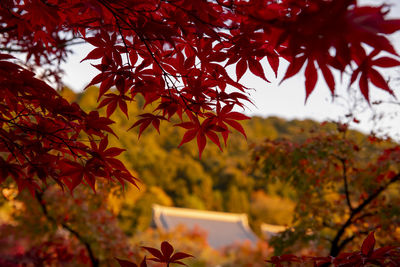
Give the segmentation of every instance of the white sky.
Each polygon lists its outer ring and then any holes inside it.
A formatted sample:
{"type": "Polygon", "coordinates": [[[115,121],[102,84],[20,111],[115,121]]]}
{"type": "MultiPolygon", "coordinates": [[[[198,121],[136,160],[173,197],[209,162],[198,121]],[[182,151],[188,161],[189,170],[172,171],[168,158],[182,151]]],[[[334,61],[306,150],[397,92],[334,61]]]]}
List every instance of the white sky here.
{"type": "MultiPolygon", "coordinates": [[[[344,106],[352,105],[355,101],[352,101],[347,91],[348,82],[337,83],[337,93],[345,98],[333,101],[329,90],[321,76],[316,88],[309,98],[306,104],[304,104],[305,97],[304,80],[304,75],[298,75],[278,85],[286,69],[286,64],[281,62],[280,72],[277,79],[273,79],[272,71],[267,68],[267,64],[263,64],[267,71],[267,76],[272,82],[269,84],[254,76],[247,73],[241,81],[244,85],[255,89],[251,95],[253,101],[256,106],[249,106],[245,113],[249,115],[257,115],[265,117],[270,116],[277,116],[289,119],[301,119],[310,118],[319,121],[345,119],[344,115],[349,113],[349,108],[344,106]]],[[[363,112],[356,112],[357,119],[361,120],[361,124],[351,124],[356,128],[365,132],[369,132],[372,130],[376,132],[382,131],[383,134],[387,133],[393,138],[400,142],[400,105],[392,104],[387,104],[376,107],[369,107],[365,102],[357,107],[364,110],[363,112]],[[384,118],[379,120],[371,120],[372,115],[378,116],[382,113],[385,114],[384,118]]],[[[83,89],[86,85],[98,72],[95,68],[91,66],[89,61],[80,63],[80,60],[91,51],[90,45],[83,45],[76,48],[74,55],[70,56],[69,61],[63,66],[66,74],[64,78],[65,83],[73,89],[78,91],[83,89]]],[[[399,0],[361,0],[361,4],[379,5],[384,2],[393,5],[390,16],[400,18],[400,5],[399,0]]],[[[391,78],[391,87],[396,93],[400,101],[400,91],[396,88],[400,86],[400,82],[393,81],[395,78],[400,77],[400,68],[389,70],[380,70],[386,78],[391,78]]],[[[385,99],[392,102],[397,100],[387,94],[380,92],[380,90],[371,86],[371,97],[372,101],[385,99]]],[[[397,51],[400,52],[400,33],[396,33],[391,39],[397,51]]],[[[339,77],[337,77],[336,81],[339,81],[339,77]]]]}

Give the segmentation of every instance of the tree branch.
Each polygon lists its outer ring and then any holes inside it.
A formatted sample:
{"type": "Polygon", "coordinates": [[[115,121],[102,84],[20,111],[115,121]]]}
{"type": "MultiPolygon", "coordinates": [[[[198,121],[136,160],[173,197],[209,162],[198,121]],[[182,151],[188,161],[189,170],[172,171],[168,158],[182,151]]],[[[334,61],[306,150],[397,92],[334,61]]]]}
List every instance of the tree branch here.
{"type": "Polygon", "coordinates": [[[346,199],[347,204],[351,213],[354,210],[351,204],[349,191],[348,186],[347,172],[347,168],[346,159],[341,158],[339,159],[342,164],[342,168],[343,170],[342,175],[344,182],[345,193],[346,199]]]}
{"type": "Polygon", "coordinates": [[[78,239],[78,241],[84,245],[86,249],[90,259],[91,265],[93,267],[98,267],[99,265],[99,261],[95,256],[91,247],[90,243],[85,240],[81,235],[80,233],[73,229],[65,223],[58,223],[55,218],[51,217],[48,212],[47,207],[44,202],[43,199],[43,193],[36,191],[35,194],[36,197],[44,215],[48,220],[57,225],[60,225],[61,227],[69,232],[78,239]]]}
{"type": "MultiPolygon", "coordinates": [[[[191,99],[188,99],[184,96],[183,96],[175,85],[174,81],[171,79],[170,75],[164,68],[156,57],[150,45],[147,41],[144,35],[140,34],[138,30],[134,26],[133,24],[125,20],[123,16],[116,11],[106,0],[98,0],[98,2],[111,12],[114,17],[117,21],[117,27],[120,27],[118,20],[122,22],[137,35],[140,40],[144,45],[150,56],[153,60],[155,64],[159,67],[163,74],[165,83],[169,85],[170,82],[173,88],[168,87],[168,93],[170,89],[175,89],[176,94],[177,93],[187,109],[188,110],[197,115],[197,112],[191,108],[189,104],[191,99]]],[[[172,96],[170,100],[173,100],[172,96]]]]}
{"type": "Polygon", "coordinates": [[[398,174],[391,178],[391,180],[387,183],[379,188],[372,194],[362,202],[359,206],[352,210],[349,217],[345,223],[342,226],[337,233],[331,244],[332,244],[330,252],[330,256],[336,257],[344,246],[340,246],[340,240],[344,234],[347,227],[353,224],[353,220],[355,216],[359,214],[363,209],[375,199],[385,190],[392,184],[400,180],[400,173],[398,173],[398,174]]]}
{"type": "Polygon", "coordinates": [[[360,231],[359,233],[358,231],[356,236],[355,234],[343,240],[339,245],[339,247],[338,245],[340,251],[350,242],[356,237],[361,235],[359,234],[365,234],[365,235],[369,233],[369,231],[360,231]]]}

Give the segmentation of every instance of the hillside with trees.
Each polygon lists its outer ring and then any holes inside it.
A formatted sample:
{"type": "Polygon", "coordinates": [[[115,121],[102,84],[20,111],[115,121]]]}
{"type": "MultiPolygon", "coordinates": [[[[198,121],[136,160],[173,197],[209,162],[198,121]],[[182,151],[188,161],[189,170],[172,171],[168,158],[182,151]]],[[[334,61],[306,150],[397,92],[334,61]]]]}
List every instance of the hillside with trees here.
{"type": "MultiPolygon", "coordinates": [[[[256,117],[243,123],[247,135],[247,139],[238,134],[233,134],[222,153],[216,145],[207,146],[201,158],[199,158],[196,144],[189,143],[178,148],[182,129],[166,124],[161,124],[159,134],[155,129],[145,130],[139,138],[136,130],[126,131],[130,128],[125,116],[121,112],[117,112],[111,117],[116,123],[114,130],[120,139],[109,138],[113,145],[126,149],[120,158],[123,163],[131,169],[135,171],[143,183],[138,190],[132,186],[127,194],[133,194],[131,202],[116,204],[123,220],[131,218],[129,229],[138,229],[143,230],[149,226],[151,207],[151,202],[164,205],[208,210],[223,211],[253,214],[255,218],[261,216],[269,216],[264,214],[268,207],[262,204],[266,200],[272,201],[278,204],[283,196],[287,199],[287,203],[283,202],[281,207],[274,205],[283,211],[281,217],[272,218],[266,222],[277,224],[289,224],[288,215],[294,206],[290,199],[290,189],[282,191],[280,185],[267,185],[262,177],[258,177],[252,170],[251,147],[266,138],[290,137],[297,139],[305,139],[308,131],[319,126],[319,123],[310,121],[294,121],[289,123],[282,119],[276,118],[265,119],[256,117]]],[[[91,87],[82,94],[74,95],[72,91],[64,94],[70,94],[71,99],[77,100],[80,105],[91,109],[96,107],[96,103],[90,101],[97,92],[95,87],[91,87]]],[[[141,103],[140,101],[131,103],[129,117],[138,117],[141,103]]],[[[277,212],[267,212],[273,215],[277,212]]],[[[147,107],[149,111],[153,107],[147,107]]]]}
{"type": "MultiPolygon", "coordinates": [[[[281,151],[282,155],[273,153],[264,160],[261,168],[256,160],[264,143],[277,142],[279,149],[285,149],[284,143],[303,144],[316,143],[316,152],[325,155],[332,146],[340,150],[343,157],[345,152],[354,157],[357,153],[357,161],[360,165],[356,167],[348,167],[357,170],[364,168],[376,160],[382,151],[394,145],[390,142],[381,141],[375,143],[370,141],[367,136],[358,132],[342,129],[344,125],[332,123],[321,123],[309,120],[301,121],[286,121],[277,117],[267,118],[254,117],[242,123],[248,138],[246,139],[239,134],[233,134],[222,152],[214,145],[207,146],[202,157],[198,157],[196,145],[191,143],[178,147],[181,128],[167,124],[161,125],[160,133],[153,129],[143,132],[139,141],[138,132],[129,129],[125,116],[121,112],[117,112],[111,118],[117,122],[115,130],[120,139],[112,138],[113,145],[127,149],[121,158],[125,165],[136,171],[143,183],[140,190],[133,187],[129,188],[124,195],[126,200],[122,201],[117,197],[113,198],[114,208],[125,231],[132,234],[136,231],[140,231],[149,227],[152,203],[171,206],[249,214],[251,226],[258,233],[261,222],[291,226],[294,225],[295,208],[301,208],[300,201],[305,199],[300,185],[294,179],[303,182],[309,179],[318,181],[318,177],[314,177],[306,171],[293,178],[293,173],[298,172],[311,155],[307,149],[304,155],[295,155],[297,162],[285,162],[290,156],[291,151],[281,151]],[[276,173],[270,174],[273,165],[277,169],[276,173]],[[355,150],[347,153],[350,148],[355,150]],[[288,169],[292,164],[294,169],[288,169]],[[284,172],[289,172],[290,176],[284,172]]],[[[334,203],[334,199],[340,196],[341,185],[340,180],[332,192],[324,188],[317,198],[321,202],[327,194],[332,199],[318,204],[323,209],[334,203]]],[[[80,105],[89,109],[94,108],[88,100],[93,99],[89,94],[96,94],[96,87],[91,87],[82,94],[74,96],[80,105]]],[[[132,103],[130,117],[138,116],[138,112],[144,103],[139,101],[132,103]]],[[[398,198],[393,195],[396,189],[391,187],[387,202],[398,203],[398,198]]],[[[398,222],[396,211],[392,210],[390,219],[388,223],[398,222]]],[[[321,161],[321,165],[309,168],[323,168],[329,164],[321,161]]],[[[361,190],[362,185],[355,184],[351,184],[361,190]]],[[[341,173],[337,165],[334,171],[341,173]]],[[[358,191],[355,195],[366,194],[358,191]]],[[[325,161],[331,160],[327,155],[325,161]]],[[[334,174],[318,174],[331,176],[334,174]]],[[[323,217],[319,211],[317,215],[323,217]]]]}
{"type": "MultiPolygon", "coordinates": [[[[325,226],[326,219],[334,213],[338,225],[345,212],[333,209],[343,197],[341,178],[334,178],[328,183],[318,182],[319,176],[341,176],[340,166],[336,164],[331,173],[318,173],[319,168],[327,168],[332,153],[331,149],[339,149],[341,154],[351,156],[357,153],[358,168],[367,168],[383,151],[396,144],[387,141],[371,142],[366,135],[355,131],[339,129],[344,125],[332,123],[321,123],[309,120],[299,121],[288,121],[276,117],[266,118],[255,117],[242,123],[248,138],[233,133],[222,152],[216,145],[207,146],[200,159],[196,144],[189,143],[178,148],[181,129],[170,124],[160,124],[160,133],[152,129],[143,132],[140,137],[136,130],[129,130],[130,125],[122,111],[111,115],[116,124],[113,128],[118,138],[110,136],[109,142],[114,146],[124,148],[125,152],[118,157],[130,170],[135,170],[135,176],[140,178],[139,188],[132,186],[123,187],[115,185],[110,188],[98,185],[96,195],[87,194],[84,188],[74,191],[73,196],[60,192],[52,186],[43,193],[44,204],[30,201],[30,195],[20,194],[16,199],[16,190],[3,191],[3,197],[13,201],[13,208],[8,201],[1,201],[3,218],[10,217],[15,224],[15,239],[21,232],[28,239],[27,244],[34,243],[51,233],[57,236],[57,225],[72,227],[78,236],[93,247],[94,253],[101,259],[110,259],[114,255],[134,255],[124,246],[138,242],[149,242],[156,246],[160,236],[150,230],[152,204],[248,214],[252,228],[260,236],[260,224],[265,223],[283,225],[291,230],[271,241],[269,249],[262,247],[264,257],[272,251],[270,246],[275,246],[275,253],[306,249],[307,253],[330,249],[329,242],[324,241],[324,235],[332,235],[338,226],[325,226]],[[302,166],[307,166],[306,161],[313,161],[321,157],[315,165],[303,170],[302,166]],[[311,203],[309,194],[318,194],[318,203],[311,203]],[[40,226],[36,224],[37,217],[43,217],[44,224],[40,226]],[[21,209],[35,211],[35,215],[21,213],[21,209]],[[290,149],[291,144],[299,144],[298,152],[290,149]],[[52,203],[64,203],[62,210],[52,203]],[[319,156],[312,156],[309,151],[314,151],[319,156]],[[104,221],[108,221],[107,226],[101,226],[104,221]]],[[[399,240],[383,238],[387,231],[398,232],[399,214],[395,204],[400,200],[396,192],[400,186],[395,184],[383,193],[384,197],[391,205],[377,212],[387,220],[379,219],[381,245],[398,244],[399,240]]],[[[97,103],[93,99],[99,88],[90,87],[82,93],[75,93],[66,87],[61,94],[71,102],[75,101],[89,110],[96,108],[97,103]]],[[[181,233],[174,233],[185,240],[177,245],[195,252],[204,241],[200,235],[194,239],[191,233],[181,229],[181,233]]],[[[362,187],[374,187],[364,174],[359,182],[349,185],[355,192],[350,197],[362,199],[362,187]]],[[[138,116],[142,103],[140,99],[136,102],[132,102],[129,107],[129,117],[138,116]]],[[[236,258],[230,258],[220,256],[220,262],[234,262],[236,258]]],[[[354,224],[351,231],[364,231],[360,225],[354,224]]],[[[358,247],[359,242],[349,242],[347,249],[358,247]]],[[[377,202],[373,205],[378,209],[385,207],[377,202]]]]}

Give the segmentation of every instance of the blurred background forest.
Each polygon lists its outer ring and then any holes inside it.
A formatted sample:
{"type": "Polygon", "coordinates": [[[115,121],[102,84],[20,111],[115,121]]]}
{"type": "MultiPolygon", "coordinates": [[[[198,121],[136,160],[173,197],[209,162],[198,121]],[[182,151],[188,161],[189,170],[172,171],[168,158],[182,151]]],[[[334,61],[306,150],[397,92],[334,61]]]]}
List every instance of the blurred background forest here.
{"type": "MultiPolygon", "coordinates": [[[[291,227],[295,225],[298,218],[298,210],[302,208],[299,194],[290,182],[280,180],[270,174],[255,161],[254,148],[266,140],[287,139],[300,144],[315,134],[337,132],[338,126],[334,123],[322,124],[311,120],[289,121],[275,117],[266,118],[256,117],[242,123],[248,138],[233,132],[222,152],[214,145],[208,145],[200,159],[195,141],[178,148],[183,132],[181,128],[168,123],[161,124],[159,133],[151,127],[142,134],[139,140],[137,127],[128,131],[132,124],[119,109],[111,117],[115,122],[112,128],[118,137],[110,136],[110,144],[127,150],[118,157],[142,182],[138,188],[116,184],[97,184],[97,194],[93,194],[90,188],[81,186],[76,189],[71,198],[67,188],[64,194],[56,184],[43,192],[42,203],[38,203],[26,192],[17,195],[17,190],[10,184],[2,189],[0,204],[0,219],[1,225],[0,256],[12,250],[27,256],[27,251],[33,255],[38,245],[42,254],[47,241],[70,245],[58,247],[64,253],[66,262],[74,257],[80,257],[82,262],[89,261],[85,246],[90,245],[93,251],[105,266],[115,266],[114,256],[140,259],[143,254],[139,245],[158,246],[161,240],[169,240],[180,250],[196,255],[196,259],[189,261],[191,266],[210,266],[210,264],[220,264],[226,266],[239,266],[249,263],[259,262],[262,267],[264,260],[273,254],[272,244],[260,243],[257,248],[243,247],[228,248],[221,254],[207,246],[204,236],[199,232],[192,232],[182,229],[173,233],[164,233],[150,229],[153,204],[204,210],[244,213],[248,214],[250,226],[257,235],[261,236],[260,227],[262,223],[281,225],[291,227]]],[[[82,93],[76,93],[65,87],[61,93],[71,102],[75,102],[88,111],[95,109],[97,105],[98,88],[90,87],[82,93]]],[[[366,136],[358,132],[348,131],[348,135],[363,148],[363,152],[370,159],[374,148],[371,144],[366,145],[366,136]]],[[[129,106],[129,118],[137,118],[144,103],[138,99],[129,106]]],[[[390,142],[380,142],[379,147],[387,147],[390,142]]],[[[388,197],[398,199],[398,194],[394,193],[388,197]]],[[[332,201],[338,194],[333,193],[329,197],[332,201]]],[[[152,111],[153,107],[149,106],[144,109],[152,111]]],[[[395,220],[399,221],[398,210],[395,220]]],[[[52,244],[51,249],[57,247],[52,244]]]]}

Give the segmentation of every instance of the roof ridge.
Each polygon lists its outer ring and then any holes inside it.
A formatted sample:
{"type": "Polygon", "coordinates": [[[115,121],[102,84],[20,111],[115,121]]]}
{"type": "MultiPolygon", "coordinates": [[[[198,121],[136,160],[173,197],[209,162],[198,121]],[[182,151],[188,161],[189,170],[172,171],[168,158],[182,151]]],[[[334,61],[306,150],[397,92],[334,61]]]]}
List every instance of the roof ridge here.
{"type": "Polygon", "coordinates": [[[288,227],[284,225],[278,225],[263,223],[261,223],[260,227],[262,232],[263,231],[276,232],[276,233],[285,231],[288,227]]]}
{"type": "Polygon", "coordinates": [[[225,221],[236,221],[241,222],[247,224],[247,214],[243,213],[232,213],[215,211],[199,210],[184,208],[170,207],[153,204],[153,209],[157,215],[161,212],[165,213],[169,215],[176,215],[194,218],[198,218],[211,219],[225,221]]]}

